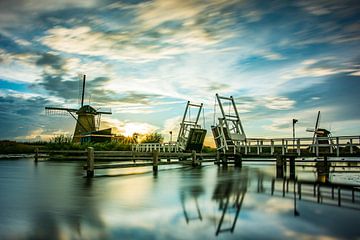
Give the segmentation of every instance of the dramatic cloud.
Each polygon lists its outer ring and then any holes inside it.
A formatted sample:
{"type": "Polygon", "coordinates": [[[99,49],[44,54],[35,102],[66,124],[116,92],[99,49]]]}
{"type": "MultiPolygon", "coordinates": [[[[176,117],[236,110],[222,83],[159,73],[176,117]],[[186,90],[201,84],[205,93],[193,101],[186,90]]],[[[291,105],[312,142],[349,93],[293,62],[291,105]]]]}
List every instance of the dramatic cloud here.
{"type": "Polygon", "coordinates": [[[102,109],[112,108],[114,122],[107,122],[122,127],[133,122],[168,135],[169,131],[173,131],[175,136],[186,102],[204,103],[204,114],[208,123],[218,116],[219,110],[214,114],[214,93],[235,98],[247,136],[288,136],[290,119],[299,118],[299,131],[305,134],[305,125],[312,125],[313,115],[320,109],[328,122],[344,133],[355,134],[360,131],[357,123],[360,118],[358,99],[359,87],[360,58],[357,49],[360,43],[359,18],[360,3],[352,0],[277,1],[221,0],[208,1],[188,0],[116,1],[25,1],[17,0],[0,2],[0,83],[1,111],[4,116],[0,124],[4,129],[1,138],[35,139],[37,135],[46,136],[61,132],[72,133],[74,124],[72,118],[62,122],[42,115],[44,105],[72,107],[79,107],[82,74],[87,75],[85,102],[102,109]]]}

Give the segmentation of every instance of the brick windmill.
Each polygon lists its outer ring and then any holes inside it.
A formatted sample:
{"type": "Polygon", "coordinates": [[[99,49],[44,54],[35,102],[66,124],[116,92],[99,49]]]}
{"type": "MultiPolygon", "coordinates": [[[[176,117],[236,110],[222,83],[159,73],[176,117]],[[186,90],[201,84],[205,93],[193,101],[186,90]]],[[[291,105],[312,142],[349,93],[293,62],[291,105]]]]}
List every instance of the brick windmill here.
{"type": "Polygon", "coordinates": [[[94,141],[98,142],[105,141],[111,139],[111,128],[102,130],[99,130],[101,118],[101,114],[112,114],[111,111],[99,111],[93,107],[89,105],[84,105],[85,85],[86,79],[86,75],[83,75],[83,80],[81,100],[81,105],[79,109],[68,108],[60,107],[45,107],[46,113],[50,115],[63,115],[69,113],[76,121],[76,125],[75,130],[73,136],[73,142],[84,142],[94,141]],[[76,118],[75,113],[77,116],[76,118]]]}

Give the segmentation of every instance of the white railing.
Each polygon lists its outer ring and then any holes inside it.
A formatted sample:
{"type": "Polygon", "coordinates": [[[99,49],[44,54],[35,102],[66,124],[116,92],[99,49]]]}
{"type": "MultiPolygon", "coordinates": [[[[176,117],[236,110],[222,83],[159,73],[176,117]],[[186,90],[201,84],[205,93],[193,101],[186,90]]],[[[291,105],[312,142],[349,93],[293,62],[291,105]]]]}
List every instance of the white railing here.
{"type": "Polygon", "coordinates": [[[247,138],[246,141],[241,141],[237,142],[237,151],[246,154],[258,154],[256,155],[269,154],[274,155],[274,153],[282,154],[283,155],[289,153],[296,153],[299,157],[304,153],[310,153],[319,156],[320,153],[325,152],[339,156],[343,154],[354,154],[359,152],[360,144],[360,136],[336,136],[332,137],[320,137],[316,138],[313,144],[313,138],[276,138],[272,139],[264,138],[247,138]]]}
{"type": "Polygon", "coordinates": [[[154,150],[159,150],[159,152],[179,152],[179,147],[177,143],[176,142],[174,143],[151,143],[133,144],[132,147],[132,151],[139,152],[151,152],[154,150]]]}

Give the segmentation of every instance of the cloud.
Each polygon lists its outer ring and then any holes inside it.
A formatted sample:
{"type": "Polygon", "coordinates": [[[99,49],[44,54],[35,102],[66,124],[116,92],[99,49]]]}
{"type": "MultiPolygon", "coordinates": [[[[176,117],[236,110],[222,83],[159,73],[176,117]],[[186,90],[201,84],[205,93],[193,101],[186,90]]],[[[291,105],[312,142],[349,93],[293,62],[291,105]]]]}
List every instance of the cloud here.
{"type": "Polygon", "coordinates": [[[295,101],[293,100],[291,100],[285,97],[266,97],[264,98],[265,104],[265,106],[270,109],[277,110],[288,110],[294,107],[295,101]]]}
{"type": "MultiPolygon", "coordinates": [[[[50,101],[40,95],[32,93],[25,93],[13,91],[0,91],[0,112],[2,116],[0,127],[1,134],[1,138],[5,139],[32,140],[40,139],[37,136],[41,135],[43,141],[54,132],[64,131],[65,132],[69,131],[69,127],[73,122],[73,120],[69,119],[71,121],[66,121],[58,119],[52,119],[44,115],[44,106],[50,104],[50,101]]],[[[52,99],[56,101],[56,97],[52,99]]]]}

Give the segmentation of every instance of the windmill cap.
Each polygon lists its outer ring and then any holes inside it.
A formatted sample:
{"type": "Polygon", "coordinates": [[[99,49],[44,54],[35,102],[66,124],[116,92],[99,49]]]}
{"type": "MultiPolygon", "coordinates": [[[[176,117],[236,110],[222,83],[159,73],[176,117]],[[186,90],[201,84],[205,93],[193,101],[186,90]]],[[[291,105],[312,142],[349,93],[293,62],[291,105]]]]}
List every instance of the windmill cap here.
{"type": "Polygon", "coordinates": [[[96,109],[95,109],[89,105],[84,105],[84,106],[80,108],[77,112],[77,114],[97,114],[97,113],[96,109]]]}

